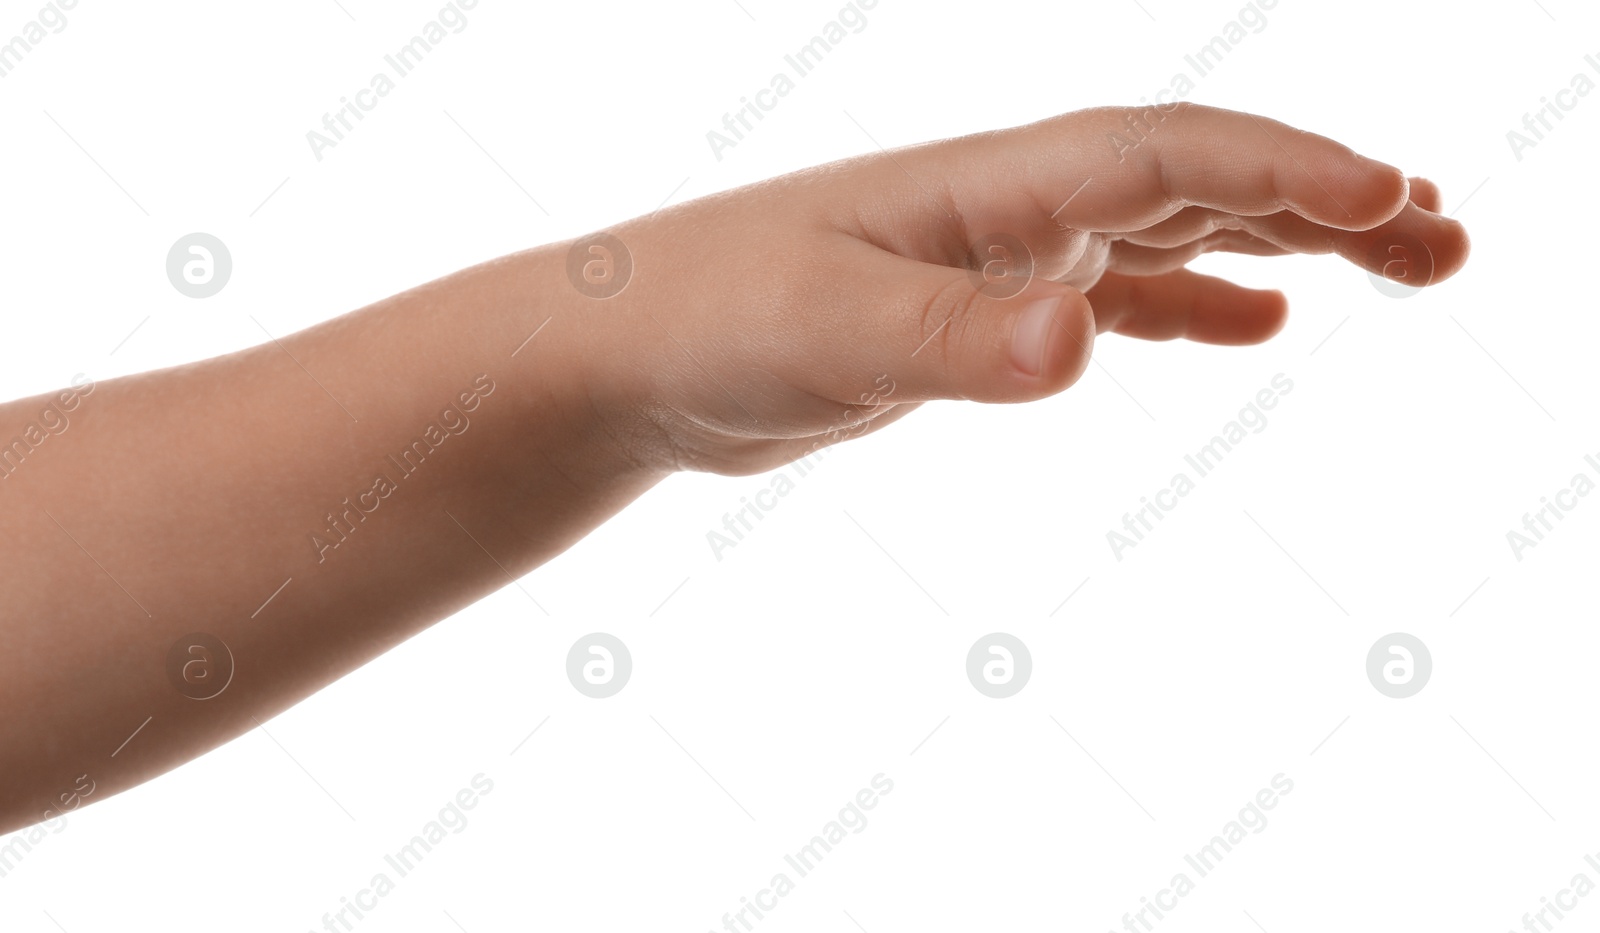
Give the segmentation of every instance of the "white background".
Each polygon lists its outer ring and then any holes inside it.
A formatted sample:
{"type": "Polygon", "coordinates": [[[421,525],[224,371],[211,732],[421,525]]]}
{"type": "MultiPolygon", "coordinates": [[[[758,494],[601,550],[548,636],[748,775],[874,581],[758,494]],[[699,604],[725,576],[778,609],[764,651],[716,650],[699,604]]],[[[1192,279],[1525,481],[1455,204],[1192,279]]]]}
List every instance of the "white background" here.
{"type": "MultiPolygon", "coordinates": [[[[1578,0],[1507,0],[1485,5],[1283,0],[1188,99],[1271,115],[1436,180],[1474,239],[1470,265],[1447,285],[1401,301],[1336,259],[1205,257],[1197,267],[1291,294],[1286,332],[1255,349],[1100,340],[1090,372],[1064,396],[1027,406],[931,405],[891,430],[834,451],[736,548],[714,558],[705,534],[770,479],[676,476],[531,577],[499,591],[244,737],[152,783],[74,813],[0,880],[4,930],[316,929],[480,771],[495,783],[469,819],[355,926],[358,930],[716,929],[879,772],[895,789],[756,929],[824,931],[1001,928],[1110,930],[1153,895],[1277,773],[1295,788],[1158,930],[1512,930],[1600,853],[1595,787],[1593,577],[1600,497],[1589,497],[1519,562],[1505,536],[1599,454],[1591,233],[1600,95],[1590,95],[1519,161],[1505,135],[1588,66],[1597,15],[1578,0]],[[1116,560],[1105,537],[1280,372],[1295,388],[1145,541],[1116,560]],[[1033,679],[1010,700],[982,697],[965,678],[967,649],[991,631],[1012,632],[1032,649],[1033,679]],[[574,639],[599,629],[627,641],[634,679],[606,701],[580,696],[562,670],[574,639]],[[1410,700],[1381,696],[1364,673],[1373,641],[1400,630],[1431,647],[1433,680],[1410,700]]],[[[10,398],[223,353],[285,334],[475,262],[821,161],[1153,96],[1239,11],[1238,0],[980,4],[885,0],[745,140],[716,160],[705,136],[839,12],[839,0],[718,0],[548,5],[486,0],[342,143],[315,160],[305,135],[439,11],[437,0],[125,4],[86,0],[0,84],[3,300],[0,395],[10,398]],[[180,296],[164,275],[168,247],[193,230],[218,235],[233,252],[233,280],[210,300],[180,296]]],[[[38,1],[4,0],[0,41],[37,15],[38,1]]],[[[1558,927],[1594,928],[1600,897],[1587,897],[1558,927]]]]}

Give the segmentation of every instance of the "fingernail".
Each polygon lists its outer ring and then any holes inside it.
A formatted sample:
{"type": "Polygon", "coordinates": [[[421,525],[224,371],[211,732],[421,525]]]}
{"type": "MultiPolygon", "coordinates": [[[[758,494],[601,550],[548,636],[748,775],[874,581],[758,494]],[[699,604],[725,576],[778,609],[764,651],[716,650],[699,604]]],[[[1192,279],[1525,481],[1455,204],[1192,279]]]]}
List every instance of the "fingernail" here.
{"type": "Polygon", "coordinates": [[[1037,376],[1043,371],[1046,352],[1053,332],[1057,326],[1056,315],[1062,304],[1061,296],[1035,300],[1018,312],[1012,336],[1011,346],[1013,363],[1018,369],[1031,376],[1037,376]]]}

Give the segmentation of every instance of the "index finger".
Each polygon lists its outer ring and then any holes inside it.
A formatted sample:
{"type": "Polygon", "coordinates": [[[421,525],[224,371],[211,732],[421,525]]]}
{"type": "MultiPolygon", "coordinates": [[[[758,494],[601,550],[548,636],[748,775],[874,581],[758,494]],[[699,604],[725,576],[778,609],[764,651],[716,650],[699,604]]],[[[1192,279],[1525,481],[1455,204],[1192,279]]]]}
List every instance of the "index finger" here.
{"type": "Polygon", "coordinates": [[[958,206],[993,199],[998,181],[1002,190],[1022,188],[1043,210],[1059,203],[1050,216],[1057,224],[1083,230],[1130,230],[1158,222],[1187,206],[1200,206],[1248,217],[1288,210],[1320,225],[1345,230],[1366,230],[1386,222],[1403,208],[1408,199],[1408,178],[1396,167],[1362,156],[1339,142],[1257,115],[1183,102],[1134,108],[1098,108],[1075,112],[983,138],[991,159],[962,159],[969,168],[987,163],[987,169],[959,174],[951,186],[958,206]]]}

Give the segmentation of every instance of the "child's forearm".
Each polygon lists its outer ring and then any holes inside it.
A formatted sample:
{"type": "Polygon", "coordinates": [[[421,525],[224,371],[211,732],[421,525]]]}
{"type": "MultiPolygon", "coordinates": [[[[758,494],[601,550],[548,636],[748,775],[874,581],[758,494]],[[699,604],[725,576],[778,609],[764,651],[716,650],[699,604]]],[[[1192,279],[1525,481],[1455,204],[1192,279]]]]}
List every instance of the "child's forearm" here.
{"type": "Polygon", "coordinates": [[[580,366],[586,300],[564,278],[562,250],[545,248],[481,265],[306,330],[216,359],[84,386],[74,398],[53,393],[0,406],[0,518],[7,623],[0,631],[0,832],[37,822],[76,804],[72,792],[81,774],[94,782],[94,801],[139,783],[230,739],[558,553],[655,483],[664,473],[636,465],[616,439],[626,428],[606,421],[605,385],[589,385],[580,366]]]}

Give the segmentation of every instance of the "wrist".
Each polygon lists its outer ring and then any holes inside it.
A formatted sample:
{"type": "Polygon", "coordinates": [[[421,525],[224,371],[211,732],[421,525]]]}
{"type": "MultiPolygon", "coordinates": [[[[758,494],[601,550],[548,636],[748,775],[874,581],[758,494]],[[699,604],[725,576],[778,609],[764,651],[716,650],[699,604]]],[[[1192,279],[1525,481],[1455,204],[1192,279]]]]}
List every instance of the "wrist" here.
{"type": "Polygon", "coordinates": [[[674,471],[671,458],[661,454],[662,440],[647,414],[648,389],[637,376],[644,366],[629,353],[623,317],[616,314],[617,305],[585,295],[573,286],[565,270],[570,243],[555,243],[486,263],[503,298],[497,304],[501,320],[494,343],[505,356],[504,367],[514,403],[507,445],[518,470],[547,467],[562,477],[562,483],[580,494],[609,498],[625,490],[645,490],[674,471]]]}

